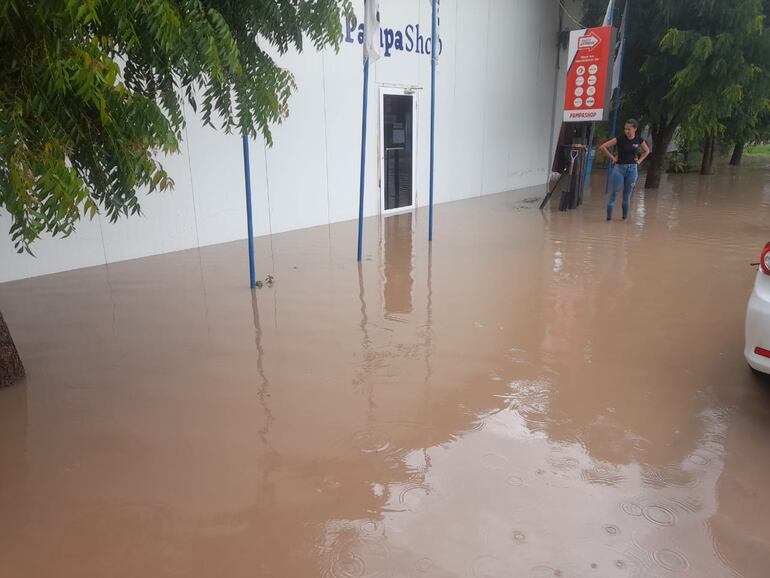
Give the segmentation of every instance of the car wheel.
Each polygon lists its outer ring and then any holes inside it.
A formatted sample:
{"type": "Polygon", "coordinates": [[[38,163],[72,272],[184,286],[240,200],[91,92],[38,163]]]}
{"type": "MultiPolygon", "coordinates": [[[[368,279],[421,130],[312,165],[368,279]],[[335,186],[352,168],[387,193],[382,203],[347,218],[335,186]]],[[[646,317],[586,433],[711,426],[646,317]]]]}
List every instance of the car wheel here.
{"type": "Polygon", "coordinates": [[[749,368],[754,377],[760,380],[766,381],[770,381],[770,377],[769,375],[765,373],[755,369],[751,366],[747,365],[749,368]]]}

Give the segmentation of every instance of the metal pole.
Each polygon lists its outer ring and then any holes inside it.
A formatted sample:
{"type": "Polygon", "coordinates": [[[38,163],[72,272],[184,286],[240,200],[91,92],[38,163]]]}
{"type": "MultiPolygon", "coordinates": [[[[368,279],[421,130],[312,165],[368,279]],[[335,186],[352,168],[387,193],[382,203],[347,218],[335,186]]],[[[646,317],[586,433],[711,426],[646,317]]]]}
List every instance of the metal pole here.
{"type": "Polygon", "coordinates": [[[434,203],[434,177],[435,155],[435,111],[436,89],[436,62],[438,49],[437,36],[437,2],[440,0],[432,0],[432,39],[431,62],[431,107],[430,162],[429,207],[429,241],[433,241],[434,203]]]}
{"type": "Polygon", "coordinates": [[[541,208],[542,210],[550,197],[549,184],[553,167],[554,149],[554,137],[556,118],[556,108],[557,104],[560,69],[561,41],[561,34],[563,23],[563,11],[560,3],[559,8],[559,13],[558,34],[556,52],[556,60],[552,108],[552,117],[549,138],[548,161],[546,167],[546,177],[545,188],[547,193],[541,208]]]}
{"type": "MultiPolygon", "coordinates": [[[[592,122],[588,132],[589,136],[587,140],[587,163],[581,186],[585,186],[585,184],[591,177],[595,152],[592,142],[595,131],[596,122],[592,122]]],[[[616,4],[615,0],[611,0],[609,7],[610,18],[609,22],[604,21],[603,24],[611,26],[614,18],[616,4]]]]}
{"type": "MultiPolygon", "coordinates": [[[[620,98],[620,88],[618,88],[618,93],[616,96],[611,125],[610,139],[616,137],[617,125],[618,113],[620,98]]],[[[613,162],[610,158],[608,161],[608,174],[605,189],[605,193],[609,192],[610,183],[612,175],[613,166],[613,162]]]]}
{"type": "Polygon", "coordinates": [[[582,186],[584,187],[587,182],[589,182],[592,172],[595,153],[595,148],[592,143],[595,135],[596,122],[592,122],[588,130],[588,134],[586,150],[585,168],[585,172],[582,179],[582,186]]]}
{"type": "Polygon", "coordinates": [[[361,133],[361,153],[360,176],[359,199],[358,247],[357,254],[357,260],[362,262],[362,246],[364,207],[365,177],[366,151],[367,127],[368,103],[369,56],[367,56],[364,61],[363,84],[362,128],[361,133]]]}
{"type": "MultiPolygon", "coordinates": [[[[625,9],[626,13],[621,31],[621,43],[619,56],[620,60],[617,93],[615,96],[615,100],[611,128],[610,138],[614,138],[617,130],[619,111],[621,100],[621,91],[623,75],[626,35],[626,30],[628,23],[628,10],[631,0],[627,0],[626,8],[625,9]]],[[[609,159],[608,166],[608,175],[605,190],[606,194],[609,190],[613,163],[609,159]]]]}
{"type": "Polygon", "coordinates": [[[248,136],[243,135],[242,139],[244,163],[244,171],[246,195],[247,220],[248,240],[249,263],[250,279],[250,286],[252,289],[256,287],[255,263],[254,246],[253,222],[251,181],[250,172],[250,160],[248,136]]]}

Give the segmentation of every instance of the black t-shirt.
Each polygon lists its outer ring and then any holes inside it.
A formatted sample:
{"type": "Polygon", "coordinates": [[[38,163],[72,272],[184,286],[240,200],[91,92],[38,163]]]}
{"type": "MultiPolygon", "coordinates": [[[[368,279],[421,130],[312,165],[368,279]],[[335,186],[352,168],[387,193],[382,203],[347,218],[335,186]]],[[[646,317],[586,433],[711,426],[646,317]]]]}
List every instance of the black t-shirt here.
{"type": "Polygon", "coordinates": [[[634,139],[628,139],[624,133],[617,138],[618,156],[618,164],[635,164],[637,157],[641,155],[642,152],[641,145],[644,141],[638,134],[634,139]]]}

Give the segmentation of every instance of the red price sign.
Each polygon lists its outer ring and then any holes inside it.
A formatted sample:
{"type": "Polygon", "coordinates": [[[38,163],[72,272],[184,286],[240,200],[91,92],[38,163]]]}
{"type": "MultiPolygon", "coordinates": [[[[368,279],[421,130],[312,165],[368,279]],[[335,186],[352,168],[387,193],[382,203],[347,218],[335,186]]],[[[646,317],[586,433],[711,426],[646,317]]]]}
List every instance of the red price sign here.
{"type": "Polygon", "coordinates": [[[566,85],[564,111],[564,122],[602,121],[606,119],[611,95],[611,59],[614,52],[613,27],[603,27],[572,31],[570,36],[569,55],[569,66],[566,85]]]}

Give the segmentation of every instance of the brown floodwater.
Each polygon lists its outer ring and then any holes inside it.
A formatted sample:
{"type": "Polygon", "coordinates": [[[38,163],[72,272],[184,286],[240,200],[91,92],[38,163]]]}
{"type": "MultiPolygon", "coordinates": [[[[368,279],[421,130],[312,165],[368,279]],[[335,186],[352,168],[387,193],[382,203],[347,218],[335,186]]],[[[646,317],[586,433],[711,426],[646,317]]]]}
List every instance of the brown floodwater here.
{"type": "Polygon", "coordinates": [[[355,222],[257,239],[258,273],[275,276],[275,286],[248,291],[245,242],[222,245],[0,285],[0,305],[28,370],[25,383],[0,391],[0,578],[273,577],[373,578],[628,577],[766,577],[770,570],[770,383],[752,376],[742,358],[744,313],[760,248],[770,239],[770,166],[758,163],[736,170],[721,166],[716,177],[671,176],[658,191],[638,191],[629,221],[605,223],[601,191],[576,212],[545,212],[505,194],[437,206],[434,244],[428,249],[425,211],[366,221],[365,262],[355,264],[355,222]]]}

